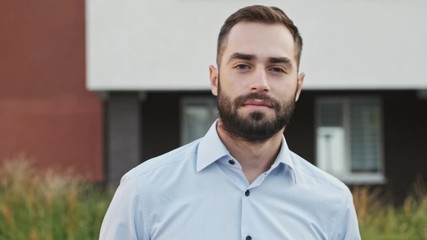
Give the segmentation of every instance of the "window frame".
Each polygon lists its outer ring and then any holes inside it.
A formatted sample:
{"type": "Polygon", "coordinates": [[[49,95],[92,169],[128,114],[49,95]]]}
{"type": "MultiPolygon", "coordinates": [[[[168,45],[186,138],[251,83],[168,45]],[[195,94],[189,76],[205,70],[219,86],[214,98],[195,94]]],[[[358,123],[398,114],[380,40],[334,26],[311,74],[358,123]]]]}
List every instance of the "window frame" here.
{"type": "MultiPolygon", "coordinates": [[[[383,116],[383,105],[380,97],[375,95],[335,95],[333,96],[321,96],[316,98],[315,103],[315,119],[314,123],[315,135],[315,155],[316,165],[320,165],[318,142],[319,141],[318,134],[318,129],[320,125],[321,109],[321,104],[328,102],[343,104],[343,110],[341,118],[342,118],[344,131],[344,152],[345,159],[343,159],[345,167],[345,173],[338,173],[328,172],[345,183],[350,184],[386,184],[384,153],[384,138],[383,129],[384,125],[383,116]],[[370,99],[378,102],[379,113],[379,126],[377,130],[379,143],[378,144],[378,160],[379,158],[378,167],[378,172],[372,173],[351,173],[351,142],[350,129],[351,125],[350,120],[350,107],[352,102],[360,100],[368,100],[370,99]]],[[[330,165],[330,160],[325,163],[330,165]]],[[[328,169],[322,169],[326,171],[328,169]]]]}
{"type": "MultiPolygon", "coordinates": [[[[187,127],[188,125],[186,124],[187,120],[187,116],[185,113],[185,107],[191,104],[200,105],[204,105],[208,108],[209,112],[209,118],[213,120],[215,120],[216,119],[218,115],[217,110],[217,105],[216,98],[213,96],[185,96],[181,98],[180,105],[180,144],[183,145],[188,143],[194,140],[189,140],[188,132],[187,127]]],[[[211,125],[214,122],[212,121],[211,125]]],[[[206,129],[206,131],[208,130],[210,129],[206,129]]]]}

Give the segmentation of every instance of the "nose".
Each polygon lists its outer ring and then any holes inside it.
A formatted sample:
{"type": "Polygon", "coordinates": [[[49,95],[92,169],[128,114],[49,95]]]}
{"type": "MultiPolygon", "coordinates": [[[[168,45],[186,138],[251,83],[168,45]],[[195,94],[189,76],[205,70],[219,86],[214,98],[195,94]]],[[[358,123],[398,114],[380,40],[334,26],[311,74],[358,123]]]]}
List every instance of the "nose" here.
{"type": "Polygon", "coordinates": [[[270,91],[270,87],[268,83],[268,80],[266,71],[262,70],[259,70],[254,72],[255,73],[252,80],[251,87],[251,92],[264,93],[266,93],[270,91]]]}

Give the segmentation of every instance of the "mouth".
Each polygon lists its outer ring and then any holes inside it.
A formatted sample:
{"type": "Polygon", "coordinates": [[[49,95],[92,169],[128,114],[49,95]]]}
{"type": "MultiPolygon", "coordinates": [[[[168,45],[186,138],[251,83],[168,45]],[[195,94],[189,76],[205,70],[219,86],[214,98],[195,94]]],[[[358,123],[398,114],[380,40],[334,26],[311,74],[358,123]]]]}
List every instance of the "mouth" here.
{"type": "Polygon", "coordinates": [[[261,107],[265,107],[272,108],[273,106],[268,101],[260,99],[252,99],[245,101],[243,104],[243,106],[248,106],[261,107]]]}

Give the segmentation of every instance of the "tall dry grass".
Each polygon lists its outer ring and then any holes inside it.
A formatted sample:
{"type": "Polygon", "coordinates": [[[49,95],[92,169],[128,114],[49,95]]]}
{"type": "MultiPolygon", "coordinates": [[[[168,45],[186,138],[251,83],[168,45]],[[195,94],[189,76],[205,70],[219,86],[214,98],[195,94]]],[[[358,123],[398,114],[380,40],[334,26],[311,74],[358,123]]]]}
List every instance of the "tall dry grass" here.
{"type": "Polygon", "coordinates": [[[424,182],[419,178],[414,184],[413,190],[411,194],[405,198],[402,206],[395,206],[387,200],[382,198],[379,191],[365,187],[361,187],[353,189],[353,196],[356,209],[358,215],[361,234],[363,239],[370,240],[427,240],[427,191],[424,182]]]}
{"type": "MultiPolygon", "coordinates": [[[[70,172],[56,172],[52,170],[41,172],[36,170],[25,157],[19,157],[3,163],[0,167],[0,240],[68,240],[76,239],[81,240],[98,239],[100,225],[112,196],[112,191],[104,192],[86,183],[70,172]]],[[[411,240],[422,239],[427,240],[427,192],[426,187],[422,181],[417,181],[414,185],[413,193],[406,198],[402,206],[396,207],[386,201],[378,191],[366,187],[354,188],[353,193],[354,201],[358,215],[362,240],[411,240]]]]}
{"type": "Polygon", "coordinates": [[[70,172],[56,172],[52,169],[42,172],[38,171],[23,157],[18,157],[12,160],[5,161],[0,168],[0,240],[38,240],[44,239],[97,239],[101,222],[112,195],[99,190],[94,186],[86,183],[70,172]]]}

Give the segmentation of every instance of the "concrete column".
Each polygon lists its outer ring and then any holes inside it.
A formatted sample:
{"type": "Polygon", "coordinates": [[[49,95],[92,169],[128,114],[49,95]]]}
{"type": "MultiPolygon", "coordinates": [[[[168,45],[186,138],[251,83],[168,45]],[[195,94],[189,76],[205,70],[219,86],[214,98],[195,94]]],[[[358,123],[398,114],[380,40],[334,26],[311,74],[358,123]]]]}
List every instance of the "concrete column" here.
{"type": "Polygon", "coordinates": [[[105,143],[106,161],[105,167],[106,175],[106,179],[108,186],[117,187],[123,175],[132,168],[138,165],[141,161],[141,113],[140,94],[133,92],[122,92],[120,93],[109,93],[106,99],[106,144],[105,143]]]}

